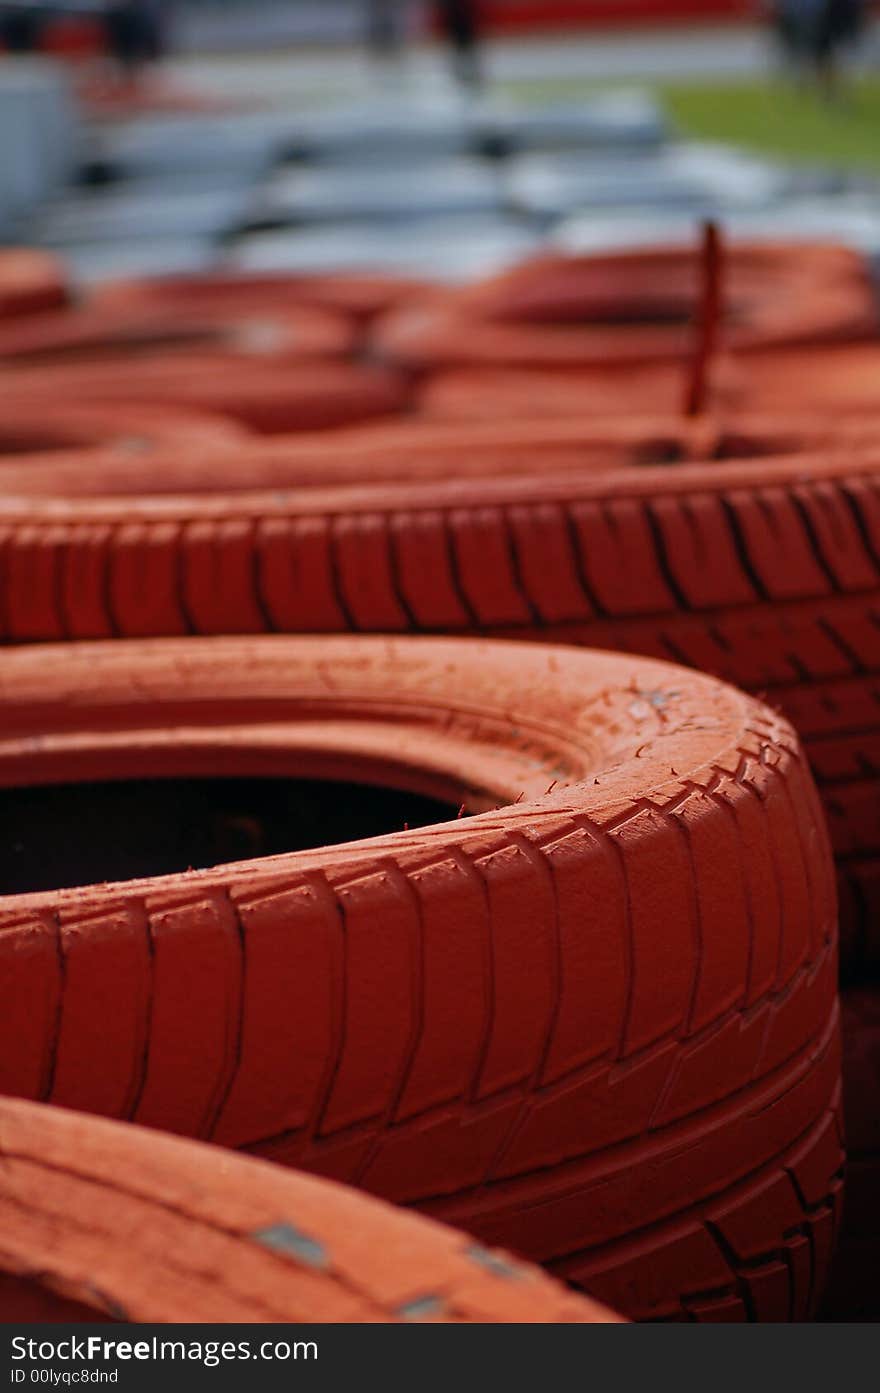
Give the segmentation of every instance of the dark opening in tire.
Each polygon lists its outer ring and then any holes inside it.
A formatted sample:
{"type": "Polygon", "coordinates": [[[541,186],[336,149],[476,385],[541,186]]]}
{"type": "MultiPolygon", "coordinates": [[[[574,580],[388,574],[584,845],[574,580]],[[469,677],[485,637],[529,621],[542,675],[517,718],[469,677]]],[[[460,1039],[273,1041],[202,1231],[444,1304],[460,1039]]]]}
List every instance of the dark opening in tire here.
{"type": "Polygon", "coordinates": [[[348,782],[259,778],[193,778],[68,784],[3,790],[0,800],[0,893],[13,894],[168,874],[252,858],[337,844],[455,819],[458,809],[445,802],[411,792],[348,782]]]}

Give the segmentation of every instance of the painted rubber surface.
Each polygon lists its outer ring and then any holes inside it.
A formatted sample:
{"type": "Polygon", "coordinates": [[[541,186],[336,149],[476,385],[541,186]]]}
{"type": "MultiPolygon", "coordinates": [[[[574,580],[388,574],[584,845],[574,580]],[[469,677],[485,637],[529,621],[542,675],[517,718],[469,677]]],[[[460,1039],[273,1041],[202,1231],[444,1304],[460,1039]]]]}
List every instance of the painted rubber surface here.
{"type": "Polygon", "coordinates": [[[21,315],[28,315],[58,308],[67,302],[68,290],[64,268],[61,262],[51,254],[28,248],[0,249],[0,322],[21,315]]]}
{"type": "Polygon", "coordinates": [[[742,376],[738,394],[740,400],[749,402],[754,410],[770,409],[783,410],[805,409],[833,413],[856,412],[875,412],[880,406],[880,345],[876,341],[862,344],[828,346],[819,354],[795,350],[763,354],[738,362],[737,367],[742,376]]]}
{"type": "Polygon", "coordinates": [[[345,1181],[463,1227],[483,1242],[511,1247],[631,1317],[802,1319],[820,1296],[832,1238],[840,1172],[835,903],[826,833],[808,770],[788,724],[747,697],[702,675],[639,658],[516,644],[341,637],[58,646],[10,651],[0,669],[1,783],[222,772],[367,780],[439,796],[478,815],[357,843],[147,881],[10,897],[0,901],[3,1006],[0,1090],[234,1146],[345,1181]]]}
{"type": "Polygon", "coordinates": [[[98,477],[102,468],[121,468],[140,480],[141,489],[147,481],[138,462],[158,451],[209,452],[225,451],[231,453],[245,445],[250,436],[234,422],[219,417],[146,406],[56,405],[48,412],[45,404],[5,403],[0,407],[0,467],[10,469],[9,485],[12,489],[26,485],[31,469],[38,478],[42,469],[60,470],[59,478],[80,480],[98,477]]]}
{"type": "MultiPolygon", "coordinates": [[[[638,321],[643,315],[655,319],[692,316],[699,282],[699,257],[693,250],[674,245],[577,256],[550,253],[538,256],[463,292],[466,302],[494,319],[540,324],[602,319],[638,321]]],[[[737,309],[757,320],[772,313],[762,303],[776,293],[784,297],[789,287],[858,285],[867,289],[869,275],[861,255],[837,244],[798,243],[796,247],[782,243],[740,240],[725,248],[723,269],[726,288],[737,309]]]]}
{"type": "MultiPolygon", "coordinates": [[[[721,411],[689,418],[680,414],[588,416],[549,421],[544,418],[488,421],[432,422],[417,418],[373,422],[347,429],[320,445],[328,462],[323,476],[326,484],[431,479],[477,479],[498,474],[539,474],[634,466],[661,466],[811,453],[822,450],[869,450],[880,444],[880,413],[835,420],[803,413],[775,414],[728,413],[721,411]]],[[[304,454],[309,442],[297,441],[295,448],[304,454]]],[[[284,447],[280,441],[271,453],[280,454],[284,447]]]]}
{"type": "MultiPolygon", "coordinates": [[[[451,369],[430,374],[415,386],[415,404],[419,417],[438,422],[458,422],[548,418],[552,420],[610,416],[659,416],[682,412],[686,386],[686,370],[683,362],[644,365],[583,368],[579,370],[500,369],[491,367],[451,369]]],[[[727,357],[713,364],[709,400],[710,410],[725,410],[729,404],[739,407],[737,392],[741,371],[727,357]]]]}
{"type": "Polygon", "coordinates": [[[11,371],[4,375],[19,401],[37,404],[60,398],[108,404],[139,402],[214,413],[235,419],[259,434],[273,434],[330,429],[400,412],[408,404],[408,384],[391,371],[366,364],[340,361],[289,363],[225,354],[182,353],[142,358],[11,371]]]}
{"type": "Polygon", "coordinates": [[[97,307],[117,309],[162,308],[184,313],[198,312],[204,305],[251,310],[287,304],[312,306],[341,313],[361,324],[369,323],[379,315],[428,290],[426,284],[400,276],[361,273],[293,274],[224,271],[220,272],[171,275],[109,282],[93,291],[91,303],[97,307]]]}
{"type": "Polygon", "coordinates": [[[7,493],[23,496],[93,497],[152,494],[216,493],[271,488],[295,488],[541,475],[545,473],[580,475],[624,466],[665,467],[682,462],[793,454],[808,448],[863,450],[879,436],[880,417],[833,423],[824,418],[720,417],[688,420],[678,417],[592,418],[557,422],[519,420],[508,425],[484,422],[434,424],[400,418],[387,418],[313,437],[309,434],[258,441],[252,438],[220,462],[212,450],[173,451],[154,464],[148,481],[132,461],[123,457],[91,462],[86,470],[79,461],[62,458],[28,459],[17,468],[6,466],[3,477],[7,493]]]}
{"type": "Polygon", "coordinates": [[[844,1108],[847,1138],[846,1199],[840,1245],[834,1263],[832,1281],[824,1311],[825,1318],[880,1321],[880,1143],[880,985],[876,982],[844,992],[842,999],[842,1018],[844,1061],[844,1108]]]}
{"type": "MultiPolygon", "coordinates": [[[[612,413],[656,415],[681,410],[685,387],[685,367],[681,364],[658,364],[625,370],[597,368],[547,373],[534,370],[464,369],[441,372],[424,380],[417,388],[416,402],[419,415],[436,420],[492,420],[544,416],[555,419],[612,413]]],[[[880,410],[880,347],[875,343],[823,346],[822,351],[792,349],[721,358],[714,364],[709,400],[710,410],[756,414],[832,414],[838,423],[844,413],[875,414],[880,410]]]]}
{"type": "Polygon", "coordinates": [[[211,498],[196,495],[170,500],[6,500],[0,504],[0,632],[9,641],[265,631],[480,632],[645,653],[713,673],[782,707],[802,736],[823,795],[838,863],[846,964],[852,969],[880,957],[880,461],[857,454],[602,471],[451,483],[409,483],[211,498]]]}
{"type": "MultiPolygon", "coordinates": [[[[517,367],[567,367],[660,362],[688,357],[699,282],[697,258],[685,249],[660,249],[591,257],[543,256],[459,294],[435,295],[389,314],[377,328],[376,346],[391,359],[418,371],[466,364],[517,367]]],[[[729,249],[724,279],[724,343],[729,350],[743,352],[789,345],[869,338],[877,334],[878,320],[869,275],[856,256],[838,248],[805,247],[795,255],[782,246],[742,243],[729,249]]]]}
{"type": "Polygon", "coordinates": [[[517,1322],[615,1322],[617,1317],[507,1254],[488,1250],[462,1234],[333,1184],[203,1146],[62,1110],[2,1099],[0,1105],[5,1161],[0,1181],[0,1320],[178,1322],[517,1322]]]}
{"type": "Polygon", "coordinates": [[[87,304],[0,324],[0,359],[10,362],[97,361],[111,360],[121,353],[170,354],[202,351],[246,357],[257,354],[272,362],[288,363],[345,356],[354,347],[354,328],[343,316],[315,308],[273,307],[251,312],[201,306],[188,315],[164,307],[124,310],[104,309],[87,304]]]}

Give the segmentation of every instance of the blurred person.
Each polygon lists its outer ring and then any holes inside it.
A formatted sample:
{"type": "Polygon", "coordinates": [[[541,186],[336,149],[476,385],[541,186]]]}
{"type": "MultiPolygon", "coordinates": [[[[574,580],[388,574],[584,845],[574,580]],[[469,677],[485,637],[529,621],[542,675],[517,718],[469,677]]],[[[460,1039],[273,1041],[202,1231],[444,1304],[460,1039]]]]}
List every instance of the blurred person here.
{"type": "Polygon", "coordinates": [[[774,7],[774,21],[782,45],[796,67],[814,78],[829,97],[838,93],[841,50],[858,39],[863,29],[867,0],[776,0],[774,7]]]}
{"type": "Polygon", "coordinates": [[[387,61],[395,58],[399,55],[402,45],[402,7],[401,0],[366,0],[366,37],[369,48],[376,58],[382,61],[387,61]]]}
{"type": "Polygon", "coordinates": [[[438,0],[438,11],[441,24],[452,46],[454,71],[457,79],[462,87],[476,89],[482,85],[482,70],[480,58],[480,43],[479,0],[438,0]]]}
{"type": "Polygon", "coordinates": [[[10,53],[26,53],[35,51],[39,44],[44,18],[36,6],[30,7],[26,5],[5,5],[0,2],[0,40],[10,53]]]}
{"type": "Polygon", "coordinates": [[[111,0],[105,11],[105,26],[111,54],[124,76],[131,79],[136,78],[145,66],[162,58],[164,52],[163,33],[163,0],[111,0]]]}

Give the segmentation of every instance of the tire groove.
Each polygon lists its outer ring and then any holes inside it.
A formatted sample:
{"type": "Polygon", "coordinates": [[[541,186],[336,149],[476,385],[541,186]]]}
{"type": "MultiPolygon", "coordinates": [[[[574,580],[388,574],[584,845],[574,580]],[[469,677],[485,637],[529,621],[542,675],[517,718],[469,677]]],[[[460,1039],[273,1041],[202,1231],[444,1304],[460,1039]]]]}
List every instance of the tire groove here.
{"type": "Polygon", "coordinates": [[[772,597],[760,576],[751,558],[744,530],[738,514],[736,504],[724,493],[719,491],[718,500],[728,524],[735,553],[745,576],[761,602],[770,602],[772,597]]]}

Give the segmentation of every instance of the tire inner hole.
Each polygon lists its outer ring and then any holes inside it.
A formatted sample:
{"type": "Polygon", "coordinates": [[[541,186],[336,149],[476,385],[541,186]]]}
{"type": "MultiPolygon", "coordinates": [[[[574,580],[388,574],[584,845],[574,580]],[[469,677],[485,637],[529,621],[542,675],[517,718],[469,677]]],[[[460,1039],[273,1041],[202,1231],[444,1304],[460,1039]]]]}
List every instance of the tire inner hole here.
{"type": "Polygon", "coordinates": [[[186,778],[67,784],[0,790],[0,894],[47,891],[107,881],[120,881],[210,867],[214,865],[347,842],[455,819],[460,808],[434,798],[381,786],[333,781],[259,778],[186,778]]]}

